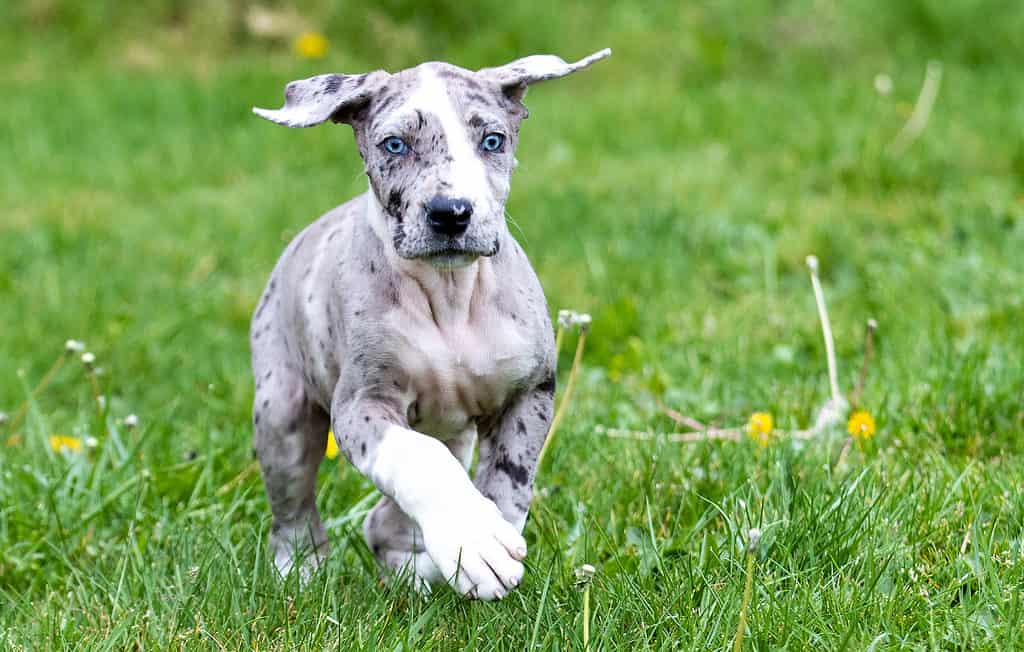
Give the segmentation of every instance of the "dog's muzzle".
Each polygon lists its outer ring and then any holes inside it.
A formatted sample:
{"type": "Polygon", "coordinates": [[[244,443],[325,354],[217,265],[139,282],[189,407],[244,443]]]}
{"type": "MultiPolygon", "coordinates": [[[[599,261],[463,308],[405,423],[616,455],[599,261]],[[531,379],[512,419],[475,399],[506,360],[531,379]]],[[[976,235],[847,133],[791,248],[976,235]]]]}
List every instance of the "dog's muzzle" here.
{"type": "Polygon", "coordinates": [[[465,199],[436,196],[426,204],[426,218],[431,229],[437,234],[449,237],[456,237],[462,235],[469,227],[473,211],[473,206],[471,202],[465,199]]]}

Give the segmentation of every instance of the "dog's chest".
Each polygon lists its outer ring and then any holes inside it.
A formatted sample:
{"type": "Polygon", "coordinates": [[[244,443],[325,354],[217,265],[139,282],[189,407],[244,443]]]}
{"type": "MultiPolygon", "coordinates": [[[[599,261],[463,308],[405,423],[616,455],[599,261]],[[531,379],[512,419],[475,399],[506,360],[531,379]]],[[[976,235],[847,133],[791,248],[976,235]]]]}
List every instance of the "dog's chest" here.
{"type": "Polygon", "coordinates": [[[396,332],[394,354],[413,395],[413,402],[409,410],[410,426],[442,439],[462,433],[478,417],[491,414],[500,409],[509,397],[532,374],[536,361],[534,348],[514,321],[497,315],[488,316],[455,326],[441,327],[429,320],[417,319],[401,314],[393,317],[404,321],[402,330],[396,332]]]}

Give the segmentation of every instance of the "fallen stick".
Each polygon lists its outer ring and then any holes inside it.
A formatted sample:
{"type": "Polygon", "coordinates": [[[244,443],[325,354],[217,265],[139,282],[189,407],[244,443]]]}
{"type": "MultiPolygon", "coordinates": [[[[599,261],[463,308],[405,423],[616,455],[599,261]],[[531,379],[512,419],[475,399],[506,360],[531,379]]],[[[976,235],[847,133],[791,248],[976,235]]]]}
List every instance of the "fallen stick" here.
{"type": "Polygon", "coordinates": [[[656,403],[663,413],[679,425],[689,428],[693,430],[702,431],[707,430],[707,426],[698,420],[683,414],[667,406],[658,399],[656,403]]]}
{"type": "MultiPolygon", "coordinates": [[[[740,441],[747,434],[743,428],[731,428],[709,429],[700,432],[680,433],[667,433],[611,428],[598,424],[594,429],[595,433],[612,438],[640,440],[648,441],[661,439],[667,441],[679,443],[689,443],[714,440],[721,440],[740,441]]],[[[771,434],[779,436],[787,436],[798,439],[807,439],[814,436],[814,430],[773,430],[771,434]]]]}

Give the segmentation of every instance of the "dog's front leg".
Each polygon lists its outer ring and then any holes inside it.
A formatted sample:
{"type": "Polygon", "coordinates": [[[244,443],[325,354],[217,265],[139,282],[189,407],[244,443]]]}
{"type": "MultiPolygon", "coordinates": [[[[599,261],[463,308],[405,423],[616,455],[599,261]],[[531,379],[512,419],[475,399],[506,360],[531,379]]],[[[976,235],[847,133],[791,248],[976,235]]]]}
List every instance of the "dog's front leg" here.
{"type": "Polygon", "coordinates": [[[518,530],[506,520],[496,505],[477,491],[463,466],[442,442],[407,428],[402,407],[398,400],[370,396],[366,390],[348,391],[338,388],[332,410],[333,427],[340,448],[354,465],[416,522],[422,532],[424,547],[441,574],[462,594],[487,600],[499,599],[522,580],[526,544],[518,530]]]}
{"type": "Polygon", "coordinates": [[[489,424],[481,424],[478,463],[474,482],[482,494],[494,501],[506,519],[522,532],[533,495],[533,485],[538,459],[547,435],[553,413],[554,381],[550,379],[521,395],[509,405],[499,418],[489,424]]]}

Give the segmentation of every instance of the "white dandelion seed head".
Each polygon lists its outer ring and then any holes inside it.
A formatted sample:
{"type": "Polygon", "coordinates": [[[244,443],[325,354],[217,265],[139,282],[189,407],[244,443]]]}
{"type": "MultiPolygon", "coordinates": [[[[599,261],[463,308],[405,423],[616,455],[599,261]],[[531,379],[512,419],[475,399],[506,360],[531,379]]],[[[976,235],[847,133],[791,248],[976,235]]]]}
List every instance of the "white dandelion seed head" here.
{"type": "Polygon", "coordinates": [[[90,352],[86,352],[82,354],[81,359],[82,363],[88,366],[94,365],[96,359],[95,355],[90,352]]]}
{"type": "Polygon", "coordinates": [[[815,419],[814,430],[819,431],[825,430],[841,424],[845,419],[849,410],[849,403],[842,396],[827,400],[820,409],[815,419]]]}
{"type": "Polygon", "coordinates": [[[578,325],[585,327],[590,326],[592,319],[590,315],[586,313],[582,313],[577,315],[575,320],[578,325]]]}
{"type": "Polygon", "coordinates": [[[806,264],[812,273],[817,273],[819,268],[819,263],[818,258],[814,255],[808,255],[805,260],[806,260],[806,264]]]}
{"type": "Polygon", "coordinates": [[[1,426],[7,423],[9,419],[9,416],[4,412],[0,412],[0,426],[1,426]]]}
{"type": "Polygon", "coordinates": [[[84,439],[84,443],[86,447],[91,448],[96,448],[99,442],[97,438],[90,436],[84,439]]]}
{"type": "Polygon", "coordinates": [[[72,353],[79,353],[85,350],[85,343],[78,340],[70,339],[65,342],[65,351],[72,353]]]}
{"type": "Polygon", "coordinates": [[[886,96],[892,92],[893,88],[893,80],[887,73],[879,73],[874,77],[873,84],[876,91],[879,95],[886,96]]]}
{"type": "Polygon", "coordinates": [[[873,331],[877,329],[878,325],[878,324],[877,320],[873,318],[869,318],[867,321],[867,325],[869,329],[873,331]]]}
{"type": "Polygon", "coordinates": [[[575,570],[576,581],[581,585],[585,585],[589,583],[596,573],[596,568],[590,564],[584,564],[575,570]]]}
{"type": "Polygon", "coordinates": [[[756,550],[759,544],[762,534],[761,530],[758,528],[752,528],[747,531],[748,545],[748,551],[753,552],[756,550]]]}
{"type": "Polygon", "coordinates": [[[139,422],[137,415],[133,414],[129,414],[124,418],[123,423],[126,428],[132,429],[137,427],[139,422]]]}
{"type": "Polygon", "coordinates": [[[559,311],[558,316],[558,323],[559,327],[566,328],[570,327],[574,323],[576,314],[574,311],[564,309],[559,311]]]}

